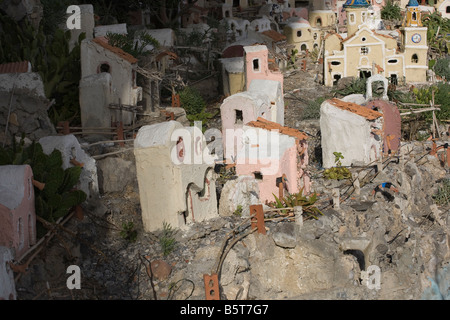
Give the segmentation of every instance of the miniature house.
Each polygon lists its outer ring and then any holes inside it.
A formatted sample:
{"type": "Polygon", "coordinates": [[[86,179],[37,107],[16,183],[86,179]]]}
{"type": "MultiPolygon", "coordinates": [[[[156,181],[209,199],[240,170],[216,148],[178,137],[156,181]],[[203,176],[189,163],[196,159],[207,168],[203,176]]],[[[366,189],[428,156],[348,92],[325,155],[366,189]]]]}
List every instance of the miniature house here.
{"type": "Polygon", "coordinates": [[[440,15],[444,18],[450,19],[450,0],[441,0],[437,2],[436,6],[436,10],[442,14],[440,15]]]}
{"type": "Polygon", "coordinates": [[[290,19],[287,25],[284,27],[283,32],[287,39],[287,42],[294,45],[296,50],[298,50],[298,52],[312,51],[314,44],[318,45],[317,44],[319,40],[318,29],[313,30],[313,29],[308,21],[302,18],[295,19],[290,19]]]}
{"type": "Polygon", "coordinates": [[[308,146],[306,141],[307,135],[296,129],[285,127],[277,123],[266,120],[259,117],[256,121],[249,122],[244,126],[243,143],[242,148],[237,152],[236,167],[236,174],[240,176],[249,176],[253,177],[257,180],[259,187],[259,198],[262,203],[274,201],[273,193],[278,197],[280,194],[280,188],[279,181],[283,183],[282,193],[297,193],[302,187],[304,190],[304,194],[310,192],[310,178],[304,171],[308,163],[308,146]]]}
{"type": "Polygon", "coordinates": [[[419,83],[426,82],[427,62],[427,52],[428,48],[426,40],[427,28],[422,26],[418,7],[415,0],[410,1],[406,13],[406,19],[401,34],[404,50],[400,50],[396,39],[390,35],[372,30],[368,21],[367,10],[368,4],[364,1],[347,1],[344,7],[347,12],[347,21],[348,37],[336,45],[336,35],[325,41],[324,76],[324,85],[329,86],[336,84],[339,79],[345,77],[366,78],[376,74],[381,74],[395,84],[399,82],[415,82],[419,83]]]}
{"type": "Polygon", "coordinates": [[[137,175],[142,213],[143,224],[146,231],[151,232],[163,228],[165,222],[176,228],[183,228],[195,222],[203,221],[217,216],[217,203],[215,183],[213,173],[214,161],[209,161],[206,156],[209,152],[205,139],[200,129],[193,127],[183,127],[179,122],[170,121],[142,127],[139,131],[135,141],[134,153],[136,158],[137,175]]]}
{"type": "MultiPolygon", "coordinates": [[[[142,99],[142,88],[136,85],[136,68],[138,60],[134,57],[121,49],[110,45],[105,37],[98,37],[91,40],[83,40],[81,44],[81,67],[82,79],[89,76],[108,72],[111,76],[111,90],[112,96],[107,99],[112,103],[132,106],[136,106],[142,99]]],[[[110,112],[110,117],[106,117],[103,121],[105,123],[98,123],[97,127],[110,127],[112,122],[121,121],[125,124],[131,124],[134,115],[128,111],[118,112],[110,112]]],[[[102,109],[110,107],[107,105],[97,104],[93,101],[82,99],[80,101],[82,124],[84,128],[88,125],[93,126],[83,115],[83,110],[90,109],[97,109],[99,113],[103,113],[102,109]]],[[[82,91],[79,95],[83,96],[82,91]]]]}
{"type": "Polygon", "coordinates": [[[352,102],[348,102],[335,98],[323,102],[320,108],[320,121],[323,168],[329,168],[335,166],[335,161],[334,152],[341,152],[344,157],[342,161],[342,165],[347,166],[357,163],[363,165],[367,165],[381,158],[382,152],[383,142],[381,138],[383,126],[383,118],[381,113],[371,109],[352,102]]]}
{"type": "Polygon", "coordinates": [[[281,84],[281,88],[283,92],[283,74],[280,72],[270,70],[268,58],[268,48],[264,45],[256,45],[252,46],[245,46],[244,49],[245,54],[244,59],[245,76],[246,86],[247,91],[252,81],[256,79],[265,80],[270,80],[277,81],[281,84]]]}
{"type": "Polygon", "coordinates": [[[0,166],[0,246],[11,248],[14,252],[14,257],[18,258],[26,252],[30,247],[36,243],[36,220],[34,199],[33,174],[30,165],[7,165],[5,166],[0,166]]]}

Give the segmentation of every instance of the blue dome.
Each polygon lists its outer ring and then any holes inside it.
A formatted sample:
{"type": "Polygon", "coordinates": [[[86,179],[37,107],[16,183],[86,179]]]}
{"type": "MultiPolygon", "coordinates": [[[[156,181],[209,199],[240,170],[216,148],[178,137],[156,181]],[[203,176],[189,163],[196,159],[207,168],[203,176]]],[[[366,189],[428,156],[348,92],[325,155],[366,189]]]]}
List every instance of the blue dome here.
{"type": "MultiPolygon", "coordinates": [[[[370,5],[369,0],[347,0],[343,6],[345,8],[358,8],[369,7],[370,5]]],[[[415,1],[417,0],[412,0],[415,1]]]]}
{"type": "Polygon", "coordinates": [[[418,7],[419,5],[418,1],[416,0],[409,0],[408,5],[407,3],[407,7],[418,7]]]}

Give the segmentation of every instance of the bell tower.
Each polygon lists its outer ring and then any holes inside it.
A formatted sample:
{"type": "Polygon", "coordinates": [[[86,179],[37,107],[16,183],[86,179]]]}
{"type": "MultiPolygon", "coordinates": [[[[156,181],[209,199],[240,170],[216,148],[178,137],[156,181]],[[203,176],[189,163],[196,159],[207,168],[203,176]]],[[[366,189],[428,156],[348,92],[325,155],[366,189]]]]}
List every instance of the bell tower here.
{"type": "Polygon", "coordinates": [[[404,48],[405,73],[406,81],[409,82],[426,82],[427,60],[427,54],[428,50],[427,41],[427,28],[423,26],[421,19],[421,14],[418,2],[417,0],[410,0],[406,7],[406,16],[402,28],[404,48]]]}
{"type": "Polygon", "coordinates": [[[355,34],[358,30],[360,25],[365,24],[368,18],[368,8],[370,5],[369,0],[347,0],[343,6],[346,12],[347,18],[347,37],[350,37],[355,34]]]}

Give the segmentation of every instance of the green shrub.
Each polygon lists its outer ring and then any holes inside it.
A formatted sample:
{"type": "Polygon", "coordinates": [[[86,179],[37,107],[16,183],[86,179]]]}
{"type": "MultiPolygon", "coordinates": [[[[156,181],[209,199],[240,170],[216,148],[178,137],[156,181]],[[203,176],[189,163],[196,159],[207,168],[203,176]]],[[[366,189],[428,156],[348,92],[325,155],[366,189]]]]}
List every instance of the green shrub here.
{"type": "Polygon", "coordinates": [[[382,9],[381,12],[381,18],[384,20],[402,20],[401,9],[397,3],[393,3],[393,0],[389,0],[382,9]]]}
{"type": "Polygon", "coordinates": [[[181,105],[186,111],[187,116],[195,115],[199,114],[203,112],[206,106],[206,104],[203,98],[198,91],[194,88],[187,86],[180,93],[179,91],[181,105]]]}
{"type": "Polygon", "coordinates": [[[450,79],[450,58],[445,58],[437,60],[433,68],[436,74],[448,80],[450,79]]]}
{"type": "Polygon", "coordinates": [[[159,242],[163,251],[163,255],[166,256],[170,254],[175,248],[177,244],[177,242],[175,238],[174,239],[175,232],[176,231],[172,229],[171,225],[165,222],[163,222],[163,229],[162,234],[159,240],[159,242]]]}
{"type": "Polygon", "coordinates": [[[323,102],[328,99],[325,97],[319,97],[314,100],[310,101],[307,106],[303,109],[302,116],[303,119],[319,119],[320,117],[320,107],[323,102]]]}

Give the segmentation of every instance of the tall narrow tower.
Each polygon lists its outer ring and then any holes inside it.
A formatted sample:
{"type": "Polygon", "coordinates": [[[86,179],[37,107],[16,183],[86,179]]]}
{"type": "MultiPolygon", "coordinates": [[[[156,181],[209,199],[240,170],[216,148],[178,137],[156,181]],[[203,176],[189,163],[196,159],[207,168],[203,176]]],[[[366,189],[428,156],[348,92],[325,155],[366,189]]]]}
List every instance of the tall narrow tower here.
{"type": "Polygon", "coordinates": [[[426,82],[427,60],[427,54],[428,50],[427,41],[427,28],[422,26],[421,18],[421,14],[417,0],[410,0],[406,7],[406,18],[403,24],[402,32],[403,32],[405,68],[406,82],[426,82]]]}
{"type": "Polygon", "coordinates": [[[347,16],[347,37],[354,35],[358,30],[359,26],[366,23],[368,16],[368,8],[370,5],[369,0],[347,0],[343,7],[345,9],[347,16]]]}

